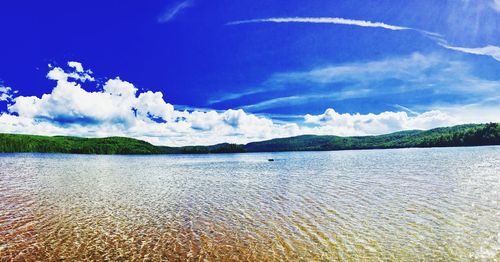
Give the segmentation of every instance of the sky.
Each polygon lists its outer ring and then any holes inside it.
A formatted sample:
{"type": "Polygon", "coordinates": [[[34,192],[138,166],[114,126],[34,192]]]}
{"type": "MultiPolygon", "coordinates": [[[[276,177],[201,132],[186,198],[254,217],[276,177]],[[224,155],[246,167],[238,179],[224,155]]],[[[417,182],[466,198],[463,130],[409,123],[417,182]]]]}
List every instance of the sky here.
{"type": "Polygon", "coordinates": [[[500,0],[400,1],[298,1],[163,0],[139,1],[19,1],[0,2],[0,132],[49,135],[69,135],[89,137],[124,136],[142,139],[158,145],[205,145],[225,142],[240,143],[306,134],[331,135],[373,135],[412,129],[425,129],[467,123],[500,122],[500,0]]]}

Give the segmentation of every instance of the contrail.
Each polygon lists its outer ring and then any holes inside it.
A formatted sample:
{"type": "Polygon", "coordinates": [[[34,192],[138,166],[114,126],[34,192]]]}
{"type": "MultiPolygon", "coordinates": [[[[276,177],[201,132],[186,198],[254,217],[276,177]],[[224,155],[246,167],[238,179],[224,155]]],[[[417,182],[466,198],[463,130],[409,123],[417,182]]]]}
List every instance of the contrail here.
{"type": "Polygon", "coordinates": [[[413,28],[391,25],[379,22],[374,22],[362,20],[357,20],[349,19],[334,17],[288,17],[286,18],[273,18],[257,19],[234,21],[226,24],[229,25],[233,25],[253,23],[312,23],[329,24],[333,24],[352,25],[364,27],[374,27],[383,28],[391,30],[415,30],[413,28]]]}
{"type": "Polygon", "coordinates": [[[438,44],[443,47],[452,50],[471,54],[489,56],[498,61],[500,61],[500,47],[491,45],[489,45],[482,47],[471,48],[452,46],[449,45],[445,42],[439,42],[438,44]]]}
{"type": "Polygon", "coordinates": [[[158,23],[165,23],[170,21],[180,12],[184,9],[188,8],[192,6],[192,2],[191,0],[187,0],[182,2],[181,2],[167,10],[158,18],[158,23]]]}
{"type": "Polygon", "coordinates": [[[227,23],[226,25],[235,25],[255,23],[302,23],[325,24],[334,24],[376,28],[381,28],[391,30],[409,30],[417,32],[433,40],[439,45],[444,48],[464,53],[479,55],[488,56],[500,62],[500,47],[492,45],[488,45],[483,47],[470,48],[453,46],[448,44],[441,34],[427,31],[415,28],[393,25],[380,22],[376,22],[335,17],[276,17],[272,18],[252,19],[235,21],[227,23]]]}

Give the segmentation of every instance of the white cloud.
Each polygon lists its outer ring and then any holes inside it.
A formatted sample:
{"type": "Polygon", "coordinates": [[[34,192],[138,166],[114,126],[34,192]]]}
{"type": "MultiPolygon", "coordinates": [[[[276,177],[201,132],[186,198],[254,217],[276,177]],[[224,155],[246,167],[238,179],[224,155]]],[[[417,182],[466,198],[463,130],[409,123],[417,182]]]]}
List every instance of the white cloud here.
{"type": "Polygon", "coordinates": [[[480,55],[489,56],[493,58],[498,61],[500,61],[500,47],[496,46],[490,45],[483,47],[473,48],[459,47],[451,46],[445,43],[439,43],[439,46],[440,45],[448,49],[449,49],[466,53],[480,55]]]}
{"type": "Polygon", "coordinates": [[[445,126],[457,124],[458,120],[440,111],[430,111],[414,116],[410,116],[405,112],[383,112],[379,114],[349,114],[347,113],[341,114],[329,107],[323,114],[317,115],[306,115],[304,120],[308,123],[320,125],[319,130],[315,133],[325,133],[325,130],[332,134],[343,135],[370,135],[388,133],[401,130],[428,129],[439,126],[445,126]]]}
{"type": "Polygon", "coordinates": [[[351,63],[327,66],[316,68],[309,71],[299,72],[288,72],[276,74],[268,81],[274,83],[300,81],[306,81],[321,84],[343,81],[354,81],[358,80],[366,81],[381,80],[389,77],[415,80],[422,79],[422,72],[430,70],[439,65],[449,67],[453,65],[447,62],[438,55],[424,55],[417,52],[407,56],[390,57],[374,61],[351,63]]]}
{"type": "Polygon", "coordinates": [[[279,18],[272,18],[256,19],[236,21],[228,23],[228,25],[234,25],[252,23],[320,23],[331,24],[352,25],[364,27],[375,27],[387,29],[392,30],[413,30],[410,28],[401,26],[397,26],[383,23],[379,22],[374,22],[362,20],[347,19],[343,18],[333,17],[283,17],[279,18]]]}
{"type": "Polygon", "coordinates": [[[225,101],[234,100],[247,96],[261,93],[266,91],[266,89],[260,88],[254,88],[241,93],[232,93],[220,94],[215,98],[210,99],[207,103],[211,105],[223,102],[225,101]]]}
{"type": "MultiPolygon", "coordinates": [[[[145,140],[158,145],[178,146],[183,145],[205,145],[225,142],[236,143],[244,143],[280,137],[286,137],[305,134],[358,135],[386,133],[406,129],[423,129],[460,123],[460,119],[451,116],[443,111],[435,110],[412,116],[408,116],[405,112],[386,112],[378,114],[340,114],[330,108],[322,115],[308,115],[304,117],[305,124],[282,122],[276,122],[271,119],[248,113],[241,109],[220,111],[210,110],[199,111],[195,110],[176,110],[172,104],[166,102],[161,92],[141,92],[132,84],[119,78],[111,79],[104,83],[101,89],[93,91],[86,90],[80,85],[91,78],[89,71],[78,67],[70,67],[73,71],[67,72],[55,66],[46,76],[56,81],[56,85],[51,92],[40,97],[32,96],[17,96],[12,98],[8,107],[9,112],[0,114],[0,133],[22,133],[46,135],[67,135],[93,137],[114,136],[127,136],[145,140]]],[[[11,91],[3,86],[4,91],[11,91]]]]}
{"type": "MultiPolygon", "coordinates": [[[[483,47],[474,48],[450,46],[440,33],[431,32],[415,28],[393,25],[380,22],[375,22],[334,17],[273,17],[275,18],[252,19],[229,22],[227,25],[235,25],[253,23],[302,23],[325,24],[331,24],[350,25],[363,27],[380,28],[391,30],[410,30],[418,32],[428,38],[432,39],[439,45],[445,48],[456,51],[472,54],[489,56],[500,62],[500,47],[492,45],[488,45],[483,47]]],[[[490,4],[493,9],[500,12],[500,0],[492,0],[491,4],[490,4]]]]}
{"type": "Polygon", "coordinates": [[[10,101],[12,98],[12,89],[10,87],[4,86],[0,86],[0,101],[10,101]]]}
{"type": "Polygon", "coordinates": [[[426,109],[442,111],[450,115],[457,116],[461,122],[466,123],[477,123],[496,122],[500,122],[500,95],[495,95],[477,102],[457,105],[455,104],[444,104],[432,105],[426,108],[426,109]]]}
{"type": "Polygon", "coordinates": [[[52,70],[48,71],[47,78],[53,80],[63,80],[67,81],[69,79],[83,81],[81,82],[90,81],[95,81],[95,79],[91,76],[92,72],[91,70],[84,70],[82,65],[80,64],[82,63],[74,62],[68,62],[68,66],[74,70],[73,72],[67,73],[61,68],[60,67],[56,67],[54,68],[49,63],[49,68],[53,68],[52,70]]]}
{"type": "MultiPolygon", "coordinates": [[[[371,98],[381,97],[385,98],[397,94],[409,93],[419,91],[417,95],[435,94],[435,98],[444,98],[448,96],[460,96],[464,99],[471,100],[480,100],[500,93],[500,82],[476,77],[473,73],[469,64],[455,60],[451,60],[436,54],[425,54],[415,53],[410,55],[391,57],[373,61],[328,65],[303,71],[278,73],[271,76],[261,84],[263,92],[282,93],[274,91],[285,90],[293,95],[270,98],[250,104],[240,105],[243,109],[253,112],[274,108],[281,108],[295,105],[315,103],[313,101],[339,101],[349,99],[372,97],[371,98]]],[[[244,91],[240,95],[232,94],[232,96],[243,97],[250,92],[244,91]]],[[[424,104],[433,102],[423,100],[424,104]]],[[[403,103],[397,100],[392,103],[403,103]]]]}
{"type": "Polygon", "coordinates": [[[158,22],[161,23],[165,23],[170,21],[175,18],[176,14],[177,15],[183,10],[192,6],[192,1],[190,0],[185,0],[175,5],[170,7],[158,18],[158,22]]]}
{"type": "Polygon", "coordinates": [[[321,93],[306,94],[274,98],[255,103],[256,104],[245,105],[240,107],[250,112],[255,111],[259,111],[267,109],[278,108],[288,106],[306,104],[312,101],[323,100],[334,101],[338,101],[353,98],[359,98],[366,97],[374,93],[374,90],[366,89],[362,89],[361,88],[354,90],[344,90],[321,93]]]}
{"type": "Polygon", "coordinates": [[[77,72],[82,73],[84,72],[82,64],[78,62],[73,61],[69,61],[71,62],[68,62],[68,66],[75,69],[76,71],[77,72]]]}
{"type": "Polygon", "coordinates": [[[500,12],[500,0],[492,0],[491,2],[491,6],[495,11],[500,12]]]}
{"type": "MultiPolygon", "coordinates": [[[[88,91],[83,88],[80,83],[93,79],[87,71],[74,67],[67,73],[61,68],[54,66],[47,75],[48,78],[56,81],[56,85],[51,92],[40,97],[32,96],[18,96],[13,98],[11,103],[8,107],[9,113],[0,114],[0,132],[55,135],[104,136],[122,135],[143,139],[157,144],[176,145],[211,144],[226,142],[239,143],[297,134],[298,127],[296,124],[278,125],[269,119],[246,113],[242,110],[227,110],[222,112],[212,111],[203,112],[199,111],[175,111],[174,106],[164,101],[162,92],[139,92],[134,85],[119,78],[109,80],[102,86],[102,90],[88,91]]],[[[11,89],[3,88],[6,92],[11,89]]]]}

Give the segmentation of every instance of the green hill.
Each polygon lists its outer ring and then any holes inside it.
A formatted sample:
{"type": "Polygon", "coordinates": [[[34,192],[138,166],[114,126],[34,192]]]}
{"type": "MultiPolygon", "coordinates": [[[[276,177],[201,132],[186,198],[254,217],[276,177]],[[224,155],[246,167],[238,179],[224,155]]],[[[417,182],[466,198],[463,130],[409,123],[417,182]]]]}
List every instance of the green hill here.
{"type": "Polygon", "coordinates": [[[350,137],[306,135],[294,137],[275,139],[243,145],[229,144],[225,143],[211,146],[195,146],[175,147],[155,146],[149,143],[136,139],[120,137],[98,138],[87,138],[56,136],[55,137],[11,134],[0,134],[0,152],[35,152],[58,153],[101,154],[197,154],[220,153],[263,152],[294,151],[318,151],[364,149],[404,148],[411,147],[443,147],[466,146],[500,145],[500,126],[497,122],[487,124],[474,124],[440,128],[425,131],[413,130],[375,136],[358,136],[350,137]]]}
{"type": "Polygon", "coordinates": [[[288,138],[276,139],[260,142],[249,143],[244,147],[247,152],[265,152],[288,151],[315,151],[338,150],[363,149],[401,148],[412,147],[440,147],[463,146],[500,145],[500,125],[496,123],[489,124],[467,125],[432,129],[427,131],[421,131],[415,130],[398,132],[384,135],[372,136],[347,137],[331,136],[321,136],[307,135],[288,138]]]}
{"type": "Polygon", "coordinates": [[[58,153],[98,154],[159,154],[165,152],[160,148],[143,141],[129,138],[119,137],[97,138],[89,138],[69,137],[57,136],[53,137],[29,135],[7,134],[0,134],[0,152],[35,152],[58,153]]]}
{"type": "Polygon", "coordinates": [[[166,153],[192,154],[197,154],[220,153],[241,153],[246,152],[244,145],[231,144],[227,143],[222,143],[224,144],[220,144],[209,146],[189,146],[173,148],[171,147],[162,147],[166,153]]]}

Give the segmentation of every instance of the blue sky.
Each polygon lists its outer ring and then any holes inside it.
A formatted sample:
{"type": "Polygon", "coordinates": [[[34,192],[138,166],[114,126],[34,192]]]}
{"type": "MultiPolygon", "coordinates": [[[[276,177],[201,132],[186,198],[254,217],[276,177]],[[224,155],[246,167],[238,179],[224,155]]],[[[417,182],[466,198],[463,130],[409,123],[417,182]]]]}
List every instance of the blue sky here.
{"type": "Polygon", "coordinates": [[[124,135],[136,137],[160,144],[178,145],[195,143],[242,142],[307,133],[347,135],[375,134],[413,128],[423,129],[438,126],[470,122],[500,121],[500,0],[406,1],[203,1],[197,0],[165,1],[91,1],[79,2],[57,1],[5,1],[0,4],[0,111],[0,132],[67,134],[89,136],[124,135]],[[107,84],[122,85],[123,92],[129,92],[130,100],[100,100],[99,96],[112,94],[107,84]],[[92,113],[112,105],[122,111],[105,110],[109,115],[92,113]]]}

